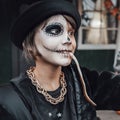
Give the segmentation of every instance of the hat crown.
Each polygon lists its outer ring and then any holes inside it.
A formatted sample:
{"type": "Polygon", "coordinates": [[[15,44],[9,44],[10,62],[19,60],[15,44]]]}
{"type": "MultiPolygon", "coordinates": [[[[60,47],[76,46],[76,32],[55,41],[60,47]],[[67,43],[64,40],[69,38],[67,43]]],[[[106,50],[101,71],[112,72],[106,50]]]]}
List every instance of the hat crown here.
{"type": "Polygon", "coordinates": [[[23,3],[22,2],[19,8],[19,13],[22,14],[23,13],[32,6],[34,6],[34,5],[39,3],[40,5],[40,3],[49,2],[53,2],[64,1],[68,2],[73,3],[73,0],[24,0],[23,3]]]}

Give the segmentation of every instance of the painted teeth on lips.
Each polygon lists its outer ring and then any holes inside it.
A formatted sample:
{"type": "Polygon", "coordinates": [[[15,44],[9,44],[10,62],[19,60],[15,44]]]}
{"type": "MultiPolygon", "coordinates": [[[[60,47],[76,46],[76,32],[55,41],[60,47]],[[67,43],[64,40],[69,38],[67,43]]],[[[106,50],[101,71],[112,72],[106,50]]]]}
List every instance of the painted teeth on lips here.
{"type": "Polygon", "coordinates": [[[64,53],[68,53],[73,51],[71,50],[58,50],[55,52],[64,53]]]}

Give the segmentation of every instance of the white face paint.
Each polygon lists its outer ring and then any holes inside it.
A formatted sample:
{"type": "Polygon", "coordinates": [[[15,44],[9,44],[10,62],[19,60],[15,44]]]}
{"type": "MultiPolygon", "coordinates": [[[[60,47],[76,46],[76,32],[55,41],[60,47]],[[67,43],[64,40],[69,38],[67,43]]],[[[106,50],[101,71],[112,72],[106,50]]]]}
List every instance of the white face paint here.
{"type": "Polygon", "coordinates": [[[47,23],[43,23],[37,30],[34,38],[36,47],[40,55],[39,58],[43,60],[48,63],[56,65],[65,66],[69,65],[71,62],[71,58],[69,54],[70,52],[74,53],[76,46],[76,44],[74,36],[74,30],[70,24],[66,20],[62,15],[57,15],[50,17],[47,21],[47,23]]]}

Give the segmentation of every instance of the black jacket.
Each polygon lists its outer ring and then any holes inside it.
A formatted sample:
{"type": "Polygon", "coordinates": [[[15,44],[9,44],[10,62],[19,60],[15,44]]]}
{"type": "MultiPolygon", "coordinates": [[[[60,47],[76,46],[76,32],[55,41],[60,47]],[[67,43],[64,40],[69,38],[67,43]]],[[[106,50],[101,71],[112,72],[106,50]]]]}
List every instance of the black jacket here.
{"type": "MultiPolygon", "coordinates": [[[[79,75],[76,67],[72,65],[63,68],[63,72],[65,73],[66,78],[69,82],[68,83],[68,88],[71,93],[74,97],[69,99],[73,99],[75,106],[72,110],[73,118],[75,120],[96,120],[96,109],[107,110],[120,110],[120,75],[115,75],[111,72],[106,71],[99,74],[99,73],[95,71],[91,71],[85,68],[82,68],[82,71],[83,75],[86,85],[88,94],[93,100],[97,105],[97,107],[92,106],[85,98],[82,91],[82,87],[79,79],[79,75]]],[[[29,101],[26,100],[26,96],[30,93],[26,92],[25,94],[22,94],[23,90],[24,89],[27,91],[27,88],[24,87],[24,88],[21,87],[22,81],[25,81],[26,77],[23,73],[20,76],[12,80],[11,81],[10,83],[0,87],[0,120],[33,120],[33,116],[31,115],[31,111],[29,101]]]]}

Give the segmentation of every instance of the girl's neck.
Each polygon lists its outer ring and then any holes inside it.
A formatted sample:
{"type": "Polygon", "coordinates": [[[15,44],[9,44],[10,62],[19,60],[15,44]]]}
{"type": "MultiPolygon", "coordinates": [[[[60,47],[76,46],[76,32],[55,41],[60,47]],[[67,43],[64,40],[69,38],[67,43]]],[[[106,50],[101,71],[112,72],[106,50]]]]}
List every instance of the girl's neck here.
{"type": "Polygon", "coordinates": [[[56,89],[60,86],[59,79],[61,72],[61,66],[57,66],[49,64],[45,64],[37,62],[36,61],[36,66],[34,72],[36,78],[41,86],[45,89],[49,91],[52,91],[56,89]]]}

